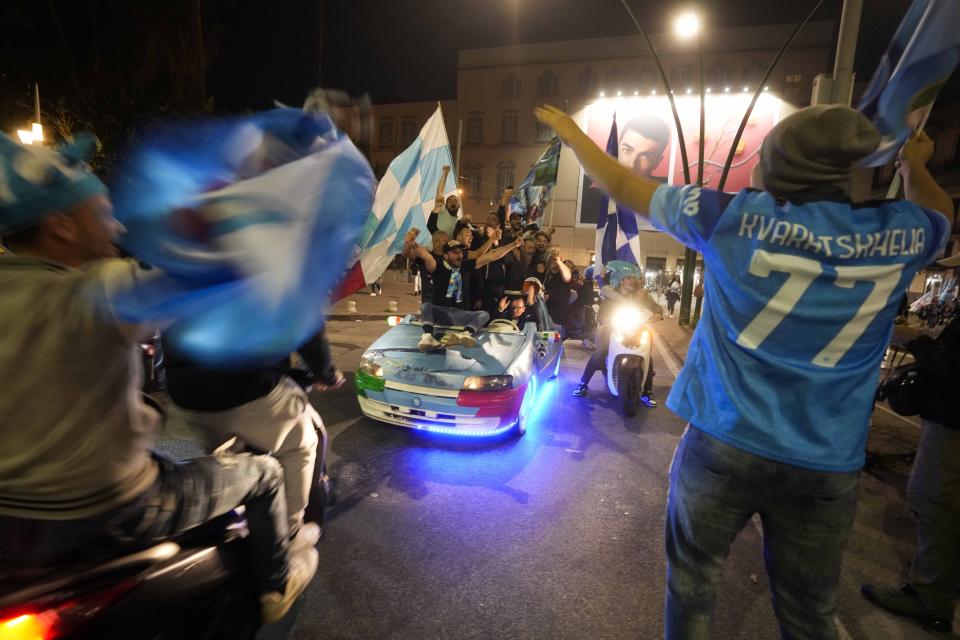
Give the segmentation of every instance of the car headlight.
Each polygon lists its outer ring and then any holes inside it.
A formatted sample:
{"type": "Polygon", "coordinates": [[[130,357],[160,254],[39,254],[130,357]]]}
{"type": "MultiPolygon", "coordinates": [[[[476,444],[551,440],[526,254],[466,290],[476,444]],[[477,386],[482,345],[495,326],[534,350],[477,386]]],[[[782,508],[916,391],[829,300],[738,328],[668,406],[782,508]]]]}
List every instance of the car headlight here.
{"type": "Polygon", "coordinates": [[[467,390],[499,390],[513,388],[513,377],[510,375],[495,375],[493,376],[468,376],[464,381],[463,388],[467,390]]]}
{"type": "Polygon", "coordinates": [[[625,305],[617,308],[612,317],[612,325],[619,335],[630,335],[640,328],[643,322],[640,310],[633,306],[625,305]]]}
{"type": "Polygon", "coordinates": [[[649,344],[651,336],[649,330],[643,330],[641,334],[640,343],[641,346],[645,346],[649,344]]]}
{"type": "Polygon", "coordinates": [[[360,364],[359,371],[368,375],[379,378],[383,378],[384,374],[382,366],[377,363],[372,359],[367,357],[362,357],[360,364]]]}

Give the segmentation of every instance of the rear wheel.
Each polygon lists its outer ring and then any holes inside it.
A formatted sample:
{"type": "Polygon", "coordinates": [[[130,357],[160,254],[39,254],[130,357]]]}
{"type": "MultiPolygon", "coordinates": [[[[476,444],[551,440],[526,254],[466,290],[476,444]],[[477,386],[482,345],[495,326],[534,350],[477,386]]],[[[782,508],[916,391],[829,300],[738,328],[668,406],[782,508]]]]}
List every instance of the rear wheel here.
{"type": "Polygon", "coordinates": [[[638,412],[640,404],[640,394],[639,373],[637,369],[633,367],[621,369],[618,382],[618,392],[621,402],[624,414],[628,417],[634,417],[638,412]]]}

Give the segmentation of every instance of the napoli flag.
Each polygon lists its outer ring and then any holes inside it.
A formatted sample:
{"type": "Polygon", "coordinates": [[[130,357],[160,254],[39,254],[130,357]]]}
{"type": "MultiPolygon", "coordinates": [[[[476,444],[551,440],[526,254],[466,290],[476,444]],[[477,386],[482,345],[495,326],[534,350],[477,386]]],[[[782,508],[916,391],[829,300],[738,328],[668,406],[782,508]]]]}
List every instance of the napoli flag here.
{"type": "MultiPolygon", "coordinates": [[[[594,267],[595,273],[603,273],[603,266],[614,260],[618,260],[636,265],[640,265],[639,233],[636,214],[631,210],[613,202],[605,192],[601,200],[596,233],[594,267]]],[[[618,157],[618,133],[615,113],[607,143],[606,152],[616,158],[618,157]]]]}
{"type": "MultiPolygon", "coordinates": [[[[432,210],[443,166],[453,166],[452,157],[441,109],[439,105],[411,145],[391,162],[385,175],[378,185],[372,209],[367,217],[362,234],[354,250],[353,262],[336,297],[344,297],[377,280],[391,263],[394,257],[403,250],[404,237],[410,229],[419,229],[418,243],[429,244],[430,236],[427,230],[427,221],[432,210]]],[[[444,186],[444,198],[457,194],[456,178],[451,171],[444,186]]]]}
{"type": "Polygon", "coordinates": [[[332,290],[338,285],[371,203],[375,181],[367,161],[326,116],[290,109],[279,109],[245,118],[207,121],[155,130],[128,153],[113,188],[117,217],[129,231],[121,243],[128,252],[159,270],[135,289],[118,292],[112,302],[119,317],[127,322],[171,324],[163,335],[195,362],[215,367],[257,366],[277,361],[297,349],[321,327],[332,290]]]}
{"type": "Polygon", "coordinates": [[[884,139],[878,151],[863,161],[863,166],[879,166],[891,161],[914,129],[920,125],[940,90],[960,61],[960,0],[915,0],[907,12],[870,83],[858,107],[878,128],[884,139]]]}
{"type": "Polygon", "coordinates": [[[551,196],[552,190],[557,181],[561,146],[560,138],[554,137],[548,147],[537,160],[524,180],[516,190],[515,194],[508,206],[508,213],[518,211],[525,215],[528,221],[539,224],[544,215],[551,196]]]}

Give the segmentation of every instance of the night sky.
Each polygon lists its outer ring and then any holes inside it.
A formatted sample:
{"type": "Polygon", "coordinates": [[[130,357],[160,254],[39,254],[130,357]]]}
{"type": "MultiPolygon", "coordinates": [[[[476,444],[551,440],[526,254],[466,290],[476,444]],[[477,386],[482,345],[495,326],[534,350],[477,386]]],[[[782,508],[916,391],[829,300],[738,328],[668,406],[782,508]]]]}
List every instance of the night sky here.
{"type": "MultiPolygon", "coordinates": [[[[352,94],[370,93],[376,103],[456,98],[457,50],[583,38],[632,35],[636,32],[619,0],[335,0],[327,2],[323,54],[323,82],[328,87],[345,89],[352,94]]],[[[751,0],[711,0],[704,12],[709,25],[727,27],[799,22],[817,3],[808,1],[786,3],[751,0]]],[[[910,2],[906,0],[866,1],[856,59],[859,78],[868,79],[910,2]]],[[[672,17],[687,4],[631,0],[629,4],[649,33],[668,31],[672,17]]],[[[813,20],[832,20],[838,25],[842,0],[826,0],[813,20]]]]}

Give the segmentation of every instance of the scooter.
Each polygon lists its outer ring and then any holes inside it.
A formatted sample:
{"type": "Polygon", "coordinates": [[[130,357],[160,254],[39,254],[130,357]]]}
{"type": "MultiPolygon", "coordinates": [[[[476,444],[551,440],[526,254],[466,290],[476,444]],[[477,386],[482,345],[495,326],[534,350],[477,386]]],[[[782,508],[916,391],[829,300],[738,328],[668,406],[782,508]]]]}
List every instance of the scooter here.
{"type": "MultiPolygon", "coordinates": [[[[0,640],[104,640],[116,638],[127,640],[253,640],[262,625],[257,591],[247,563],[246,538],[248,532],[242,506],[172,539],[143,550],[135,550],[126,554],[82,560],[70,565],[36,569],[0,569],[0,640]]],[[[324,510],[335,502],[333,482],[327,472],[328,436],[321,423],[317,425],[320,444],[306,520],[323,523],[324,510]]]]}
{"type": "Polygon", "coordinates": [[[623,304],[614,310],[611,320],[612,327],[608,354],[606,360],[606,379],[608,388],[613,397],[619,397],[624,414],[628,417],[634,417],[639,410],[643,385],[651,365],[652,351],[652,336],[646,325],[653,315],[649,312],[630,304],[623,304]]]}

